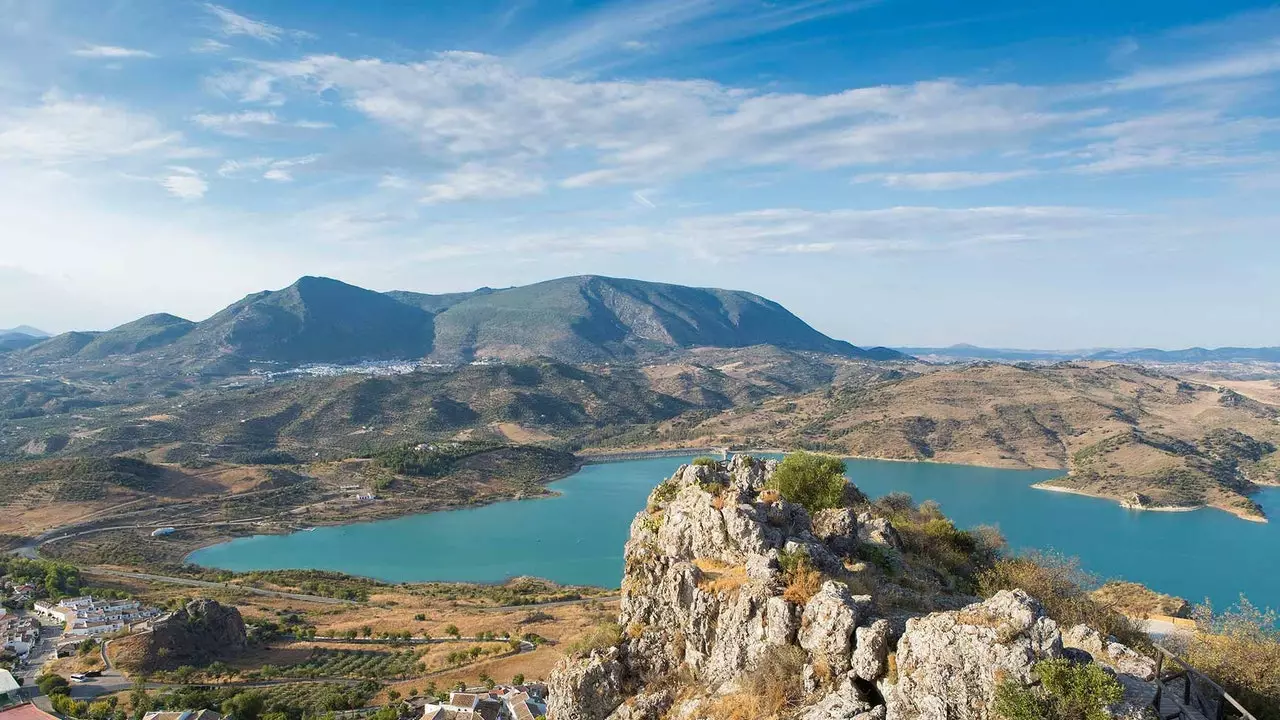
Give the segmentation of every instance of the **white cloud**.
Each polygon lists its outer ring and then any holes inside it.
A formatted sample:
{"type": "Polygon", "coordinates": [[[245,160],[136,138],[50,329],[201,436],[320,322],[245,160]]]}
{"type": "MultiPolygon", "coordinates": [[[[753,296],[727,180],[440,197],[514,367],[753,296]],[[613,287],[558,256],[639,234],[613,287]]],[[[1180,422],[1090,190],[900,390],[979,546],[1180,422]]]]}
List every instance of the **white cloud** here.
{"type": "Polygon", "coordinates": [[[199,41],[191,46],[191,51],[197,53],[218,53],[229,48],[229,45],[220,41],[209,38],[199,41]]]}
{"type": "Polygon", "coordinates": [[[244,111],[246,112],[223,114],[198,114],[190,118],[193,122],[206,129],[230,135],[246,135],[250,128],[257,127],[278,125],[279,121],[274,112],[265,111],[244,111]]]}
{"type": "Polygon", "coordinates": [[[420,201],[427,204],[434,204],[467,200],[514,198],[542,193],[545,189],[545,183],[541,178],[528,176],[510,168],[490,167],[474,163],[469,163],[443,177],[439,183],[427,185],[420,201]]]}
{"type": "Polygon", "coordinates": [[[192,168],[183,166],[170,166],[170,174],[161,178],[160,183],[169,193],[176,197],[186,200],[202,199],[209,187],[200,172],[192,168]]]}
{"type": "Polygon", "coordinates": [[[645,194],[640,191],[633,191],[632,196],[635,202],[647,208],[654,209],[657,207],[655,203],[650,200],[645,194]]]}
{"type": "Polygon", "coordinates": [[[115,59],[140,58],[156,58],[155,54],[148,51],[115,46],[99,45],[91,45],[73,51],[72,54],[81,57],[92,58],[115,59]]]}
{"type": "Polygon", "coordinates": [[[305,120],[289,122],[281,120],[273,111],[252,110],[235,113],[205,113],[192,116],[191,121],[205,129],[231,136],[241,137],[251,135],[254,131],[272,127],[291,127],[310,130],[323,129],[333,127],[329,123],[305,120]]]}
{"type": "Polygon", "coordinates": [[[1105,173],[1180,166],[1189,167],[1255,162],[1265,158],[1251,151],[1259,138],[1266,134],[1280,132],[1280,119],[1251,117],[1231,118],[1212,110],[1176,110],[1140,116],[1082,130],[1080,135],[1089,142],[1074,154],[1082,160],[1071,171],[1085,173],[1105,173]]]}
{"type": "Polygon", "coordinates": [[[655,180],[715,167],[791,165],[822,168],[959,157],[987,151],[1017,149],[1051,126],[1076,123],[1093,112],[1052,110],[1040,90],[1011,85],[973,86],[947,81],[857,89],[827,95],[762,94],[705,81],[589,81],[525,75],[492,56],[453,52],[425,62],[406,64],[315,55],[295,62],[261,64],[258,73],[237,79],[246,100],[279,96],[290,80],[317,92],[337,91],[350,107],[415,139],[431,157],[455,157],[461,162],[566,153],[595,160],[593,166],[562,181],[565,187],[655,180]]]}
{"type": "Polygon", "coordinates": [[[227,36],[245,36],[271,43],[277,42],[287,31],[280,27],[265,22],[254,20],[222,6],[206,2],[204,7],[220,21],[220,31],[227,36]]]}
{"type": "Polygon", "coordinates": [[[167,131],[152,117],[132,112],[108,103],[51,92],[44,96],[38,106],[15,108],[0,120],[0,160],[23,160],[53,164],[80,161],[93,161],[160,151],[177,152],[181,134],[167,131]]]}
{"type": "Polygon", "coordinates": [[[885,173],[861,174],[855,177],[854,181],[860,183],[880,183],[887,187],[927,191],[960,189],[990,185],[1030,176],[1036,173],[1032,170],[997,172],[959,171],[900,173],[885,173]]]}
{"type": "Polygon", "coordinates": [[[224,177],[232,177],[247,171],[255,171],[269,166],[272,161],[272,158],[259,157],[240,160],[228,160],[223,162],[217,170],[218,175],[224,177]]]}
{"type": "Polygon", "coordinates": [[[320,157],[315,155],[302,157],[275,161],[270,164],[270,168],[263,174],[263,179],[278,182],[292,182],[294,178],[292,169],[297,167],[312,164],[320,157]]]}
{"type": "Polygon", "coordinates": [[[1110,87],[1122,91],[1137,91],[1157,89],[1199,83],[1218,82],[1255,77],[1280,72],[1280,37],[1262,46],[1239,50],[1231,54],[1188,63],[1146,69],[1135,72],[1113,83],[1110,87]]]}

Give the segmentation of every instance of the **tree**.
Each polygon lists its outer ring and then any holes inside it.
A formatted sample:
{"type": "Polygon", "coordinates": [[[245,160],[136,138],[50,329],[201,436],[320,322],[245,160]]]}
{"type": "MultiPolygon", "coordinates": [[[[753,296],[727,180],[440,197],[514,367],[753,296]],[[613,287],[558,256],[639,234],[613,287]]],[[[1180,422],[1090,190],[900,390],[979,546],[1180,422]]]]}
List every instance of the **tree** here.
{"type": "Polygon", "coordinates": [[[232,715],[238,720],[258,720],[265,707],[265,700],[262,694],[252,691],[237,694],[224,702],[221,709],[223,715],[232,715]]]}
{"type": "Polygon", "coordinates": [[[426,615],[423,613],[417,613],[414,617],[414,621],[422,622],[426,620],[426,615]]]}
{"type": "Polygon", "coordinates": [[[481,672],[479,678],[480,682],[488,689],[492,689],[496,684],[493,678],[485,672],[481,672]]]}
{"type": "Polygon", "coordinates": [[[390,689],[387,694],[388,699],[393,703],[400,699],[401,693],[394,689],[390,689]]]}
{"type": "Polygon", "coordinates": [[[445,627],[444,632],[445,634],[453,637],[456,639],[460,639],[461,636],[459,628],[454,624],[450,624],[445,627]]]}
{"type": "Polygon", "coordinates": [[[362,636],[366,638],[372,637],[373,631],[371,627],[366,625],[362,627],[360,631],[362,636]]]}
{"type": "Polygon", "coordinates": [[[146,679],[141,677],[135,681],[129,697],[129,704],[132,709],[135,720],[138,720],[153,709],[154,704],[146,688],[146,679]]]}
{"type": "Polygon", "coordinates": [[[454,686],[454,690],[458,692],[462,692],[466,690],[466,682],[459,680],[454,686]]]}
{"type": "Polygon", "coordinates": [[[523,673],[517,673],[512,679],[512,685],[523,685],[525,681],[525,677],[523,673]]]}
{"type": "Polygon", "coordinates": [[[51,697],[57,695],[68,695],[70,688],[69,682],[64,678],[58,675],[52,674],[47,674],[37,679],[37,685],[41,692],[46,695],[51,697]]]}
{"type": "Polygon", "coordinates": [[[788,501],[802,505],[812,514],[824,509],[840,507],[844,504],[845,493],[848,482],[844,476],[846,469],[844,461],[838,458],[798,452],[786,457],[780,464],[768,483],[768,487],[775,489],[788,501]]]}

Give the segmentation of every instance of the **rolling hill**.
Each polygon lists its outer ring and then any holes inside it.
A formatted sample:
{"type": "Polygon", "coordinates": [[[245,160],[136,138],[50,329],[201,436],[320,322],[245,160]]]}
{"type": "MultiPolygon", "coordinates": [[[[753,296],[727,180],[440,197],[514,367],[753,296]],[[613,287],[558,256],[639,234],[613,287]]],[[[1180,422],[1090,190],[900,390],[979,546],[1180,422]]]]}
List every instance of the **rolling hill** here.
{"type": "Polygon", "coordinates": [[[692,424],[682,417],[634,440],[659,447],[666,442],[701,444],[743,443],[755,447],[805,447],[849,455],[1013,467],[1058,468],[1070,473],[1046,485],[1150,507],[1214,506],[1254,519],[1262,513],[1248,497],[1255,483],[1280,484],[1280,407],[1259,402],[1228,389],[1184,380],[1134,366],[1102,363],[1066,363],[1043,367],[979,364],[888,373],[797,396],[770,399],[748,410],[740,408],[692,424]]]}
{"type": "Polygon", "coordinates": [[[472,292],[434,295],[398,291],[379,293],[325,278],[305,277],[285,289],[251,294],[203,321],[193,322],[167,314],[151,315],[102,333],[65,333],[9,355],[13,362],[33,364],[57,361],[98,363],[112,357],[155,368],[171,363],[180,371],[243,372],[253,363],[296,365],[316,363],[345,364],[368,360],[429,360],[456,365],[484,358],[520,361],[540,356],[567,363],[594,363],[642,360],[699,347],[740,348],[760,345],[871,360],[903,360],[903,355],[883,348],[865,350],[821,334],[778,304],[752,293],[581,275],[501,290],[483,288],[472,292]]]}

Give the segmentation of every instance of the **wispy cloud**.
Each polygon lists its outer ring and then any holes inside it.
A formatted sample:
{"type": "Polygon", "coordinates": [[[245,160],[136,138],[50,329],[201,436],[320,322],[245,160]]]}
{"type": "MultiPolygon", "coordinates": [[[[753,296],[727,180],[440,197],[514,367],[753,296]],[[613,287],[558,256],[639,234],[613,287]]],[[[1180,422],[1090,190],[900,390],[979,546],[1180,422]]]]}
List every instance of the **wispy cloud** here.
{"type": "Polygon", "coordinates": [[[768,34],[797,24],[855,11],[877,4],[880,0],[803,0],[765,5],[747,0],[645,0],[638,2],[615,0],[565,26],[557,27],[530,42],[515,55],[516,64],[523,68],[544,71],[575,67],[588,67],[623,50],[632,52],[659,44],[665,50],[709,45],[768,34]]]}
{"type": "Polygon", "coordinates": [[[91,58],[114,59],[145,58],[153,58],[157,57],[154,53],[144,50],[104,45],[89,45],[73,51],[72,54],[79,57],[91,58]]]}
{"type": "Polygon", "coordinates": [[[262,129],[291,127],[308,130],[326,129],[333,126],[328,123],[308,120],[292,121],[281,120],[273,111],[250,110],[234,113],[203,113],[192,116],[191,121],[202,128],[233,137],[244,137],[262,129]]]}
{"type": "Polygon", "coordinates": [[[1256,77],[1280,72],[1280,38],[1276,38],[1263,45],[1236,50],[1228,54],[1196,61],[1136,71],[1110,84],[1113,89],[1121,91],[1136,91],[1166,88],[1199,83],[1228,81],[1256,77]]]}
{"type": "Polygon", "coordinates": [[[192,168],[184,166],[170,166],[170,173],[160,179],[160,184],[172,195],[184,200],[195,200],[203,198],[209,186],[200,172],[192,168]]]}
{"type": "Polygon", "coordinates": [[[46,94],[36,106],[13,108],[0,121],[0,159],[27,160],[50,164],[92,161],[157,152],[175,153],[179,148],[182,134],[166,130],[154,117],[128,110],[107,102],[52,92],[46,94]]]}
{"type": "Polygon", "coordinates": [[[236,12],[224,6],[211,3],[205,3],[204,8],[219,21],[219,31],[226,36],[245,36],[269,43],[276,43],[283,37],[308,38],[314,36],[307,32],[287,29],[262,21],[256,20],[236,12]]]}
{"type": "Polygon", "coordinates": [[[199,53],[218,53],[229,48],[229,45],[220,41],[211,38],[207,38],[194,43],[190,48],[192,52],[199,53]]]}
{"type": "Polygon", "coordinates": [[[1037,173],[1033,170],[1017,170],[1004,172],[954,171],[903,173],[884,173],[860,174],[853,179],[858,183],[878,183],[891,188],[931,191],[969,188],[990,185],[1027,177],[1037,173]]]}
{"type": "Polygon", "coordinates": [[[477,163],[467,163],[457,170],[446,175],[438,182],[427,185],[420,200],[427,204],[435,204],[471,200],[512,198],[538,194],[545,190],[545,182],[539,177],[527,175],[509,168],[487,166],[477,163]]]}

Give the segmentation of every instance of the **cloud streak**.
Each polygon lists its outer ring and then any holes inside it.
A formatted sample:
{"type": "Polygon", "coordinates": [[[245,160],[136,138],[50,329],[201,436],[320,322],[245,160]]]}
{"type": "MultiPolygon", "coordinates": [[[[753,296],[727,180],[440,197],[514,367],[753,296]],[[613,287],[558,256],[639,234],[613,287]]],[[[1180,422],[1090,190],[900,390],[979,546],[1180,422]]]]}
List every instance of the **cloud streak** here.
{"type": "Polygon", "coordinates": [[[106,59],[129,59],[134,58],[151,59],[157,57],[154,53],[144,50],[105,45],[89,45],[73,51],[72,54],[78,57],[106,59]]]}

